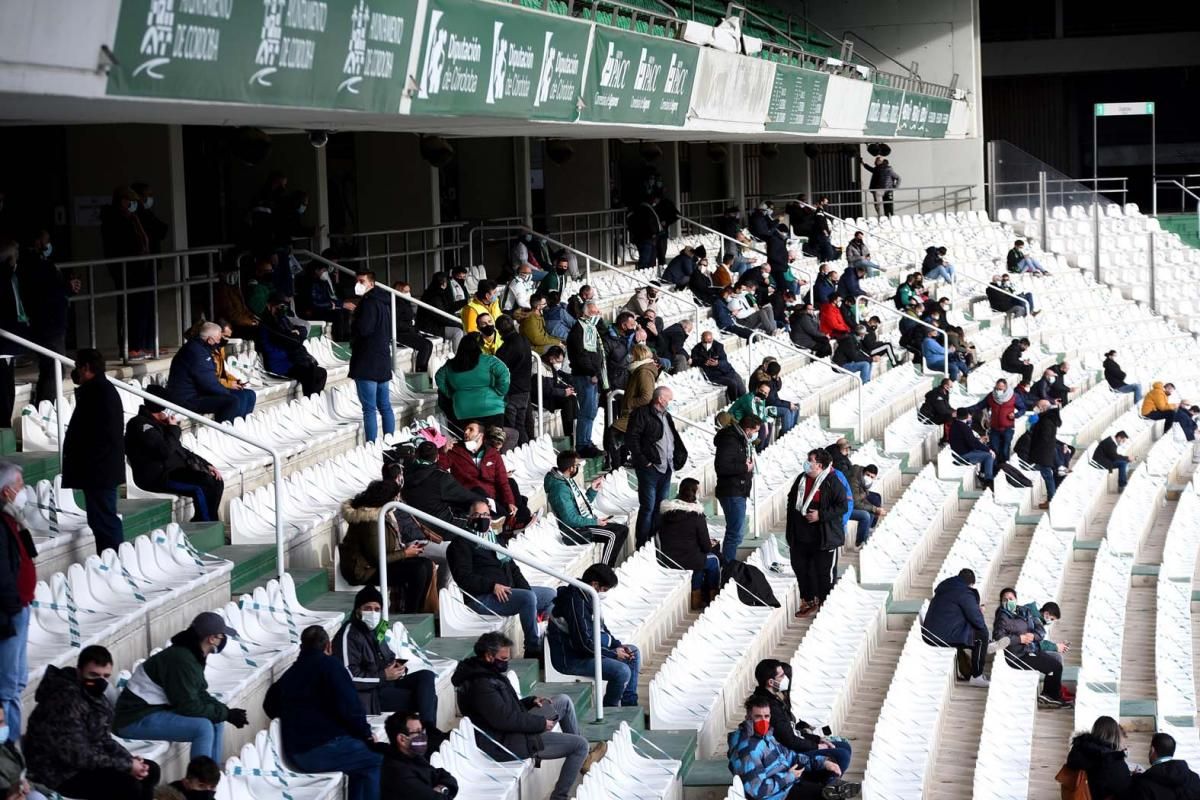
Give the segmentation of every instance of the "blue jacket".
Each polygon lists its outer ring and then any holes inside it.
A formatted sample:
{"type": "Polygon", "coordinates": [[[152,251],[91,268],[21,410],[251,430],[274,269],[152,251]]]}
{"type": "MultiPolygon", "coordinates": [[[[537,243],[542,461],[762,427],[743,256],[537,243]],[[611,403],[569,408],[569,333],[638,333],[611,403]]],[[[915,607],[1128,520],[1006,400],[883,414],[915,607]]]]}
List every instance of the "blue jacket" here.
{"type": "Polygon", "coordinates": [[[227,396],[231,391],[221,384],[217,377],[216,368],[211,349],[198,337],[193,337],[187,341],[173,357],[170,368],[167,385],[169,400],[189,408],[201,397],[210,396],[227,396]]]}
{"type": "Polygon", "coordinates": [[[946,350],[937,337],[926,336],[922,342],[921,348],[926,367],[933,369],[943,369],[945,362],[946,350]]]}
{"type": "Polygon", "coordinates": [[[847,525],[850,518],[851,513],[854,509],[853,492],[848,481],[846,476],[839,470],[835,468],[832,472],[840,481],[845,491],[847,500],[847,509],[843,516],[843,529],[847,525]]]}
{"type": "Polygon", "coordinates": [[[989,639],[986,622],[979,607],[979,597],[976,591],[956,575],[943,580],[936,588],[925,617],[923,629],[949,645],[968,645],[976,638],[989,639]]]}
{"type": "Polygon", "coordinates": [[[392,377],[392,357],[390,348],[393,334],[390,303],[385,291],[376,287],[358,298],[358,303],[351,320],[351,355],[348,374],[351,379],[379,382],[389,382],[392,377]]]}
{"type": "Polygon", "coordinates": [[[726,330],[735,326],[735,321],[726,301],[722,298],[716,298],[713,303],[711,309],[712,316],[720,330],[726,330]]]}
{"type": "Polygon", "coordinates": [[[258,344],[265,370],[278,375],[286,375],[296,363],[295,355],[303,346],[304,337],[292,324],[286,316],[272,317],[268,311],[262,315],[259,329],[258,344]]]}
{"type": "Polygon", "coordinates": [[[830,301],[837,292],[837,286],[830,283],[827,279],[821,278],[815,284],[813,290],[814,297],[817,307],[830,301]]]}
{"type": "Polygon", "coordinates": [[[969,422],[960,421],[956,419],[951,424],[949,440],[952,451],[957,454],[962,455],[973,452],[985,452],[990,449],[974,435],[969,422]]]}
{"type": "Polygon", "coordinates": [[[749,721],[743,721],[736,729],[728,734],[728,760],[730,772],[742,779],[746,800],[784,800],[796,781],[790,769],[794,763],[811,773],[824,769],[825,757],[795,752],[778,742],[770,731],[763,737],[756,736],[749,721]]]}
{"type": "MultiPolygon", "coordinates": [[[[591,660],[593,655],[593,607],[590,597],[578,587],[565,585],[558,588],[552,607],[551,618],[547,631],[551,637],[562,638],[567,656],[591,660]]],[[[615,649],[623,645],[611,632],[601,619],[601,652],[603,658],[617,658],[615,649]]]]}
{"type": "Polygon", "coordinates": [[[695,264],[692,258],[681,252],[670,261],[661,276],[661,280],[678,288],[685,286],[689,281],[695,269],[695,264]]]}
{"type": "Polygon", "coordinates": [[[575,323],[575,319],[571,316],[564,303],[551,307],[547,307],[543,314],[546,331],[552,337],[565,341],[575,323]]]}
{"type": "Polygon", "coordinates": [[[856,269],[848,266],[841,275],[837,289],[837,293],[847,300],[851,300],[866,293],[862,289],[859,280],[856,269]]]}
{"type": "Polygon", "coordinates": [[[372,734],[350,674],[337,658],[320,651],[306,650],[300,652],[295,662],[268,690],[262,707],[269,717],[280,720],[284,751],[288,756],[309,751],[343,735],[370,743],[372,734]]]}

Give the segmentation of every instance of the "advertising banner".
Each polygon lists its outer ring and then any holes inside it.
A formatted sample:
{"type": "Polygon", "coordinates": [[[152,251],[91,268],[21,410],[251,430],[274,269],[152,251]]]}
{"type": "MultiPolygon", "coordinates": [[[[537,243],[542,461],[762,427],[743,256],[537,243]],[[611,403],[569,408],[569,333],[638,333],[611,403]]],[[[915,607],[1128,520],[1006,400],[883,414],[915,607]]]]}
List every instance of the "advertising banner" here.
{"type": "Polygon", "coordinates": [[[759,125],[765,117],[771,100],[776,64],[765,60],[749,58],[709,48],[702,48],[699,52],[696,76],[690,102],[690,117],[694,124],[699,121],[759,125]]]}
{"type": "Polygon", "coordinates": [[[581,118],[592,122],[681,126],[685,124],[697,68],[699,48],[665,39],[596,26],[581,118]]]}
{"type": "Polygon", "coordinates": [[[821,128],[822,116],[830,78],[828,74],[782,65],[777,65],[769,104],[765,130],[796,133],[815,133],[821,128]]]}
{"type": "Polygon", "coordinates": [[[871,136],[890,137],[896,135],[905,91],[876,85],[872,89],[872,93],[866,121],[863,130],[864,135],[871,136]]]}
{"type": "Polygon", "coordinates": [[[899,123],[896,132],[897,136],[905,136],[929,138],[944,138],[948,123],[952,104],[950,100],[921,94],[906,93],[903,100],[899,123]]]}

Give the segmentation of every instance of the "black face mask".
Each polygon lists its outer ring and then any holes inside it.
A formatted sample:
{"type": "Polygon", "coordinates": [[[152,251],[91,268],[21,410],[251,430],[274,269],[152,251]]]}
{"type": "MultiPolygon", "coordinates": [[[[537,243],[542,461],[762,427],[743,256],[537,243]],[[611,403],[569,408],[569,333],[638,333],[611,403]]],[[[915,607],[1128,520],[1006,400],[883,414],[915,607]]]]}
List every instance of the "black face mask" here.
{"type": "Polygon", "coordinates": [[[215,790],[196,790],[182,789],[182,793],[187,800],[214,800],[216,795],[215,790]]]}
{"type": "Polygon", "coordinates": [[[83,688],[86,693],[93,697],[103,697],[108,687],[108,682],[100,679],[83,679],[82,684],[83,688]]]}
{"type": "Polygon", "coordinates": [[[490,338],[495,332],[495,327],[491,325],[487,325],[483,326],[479,326],[479,332],[486,338],[490,338]]]}
{"type": "Polygon", "coordinates": [[[486,517],[474,517],[469,520],[470,529],[476,532],[481,533],[485,532],[490,529],[490,519],[486,517]]]}

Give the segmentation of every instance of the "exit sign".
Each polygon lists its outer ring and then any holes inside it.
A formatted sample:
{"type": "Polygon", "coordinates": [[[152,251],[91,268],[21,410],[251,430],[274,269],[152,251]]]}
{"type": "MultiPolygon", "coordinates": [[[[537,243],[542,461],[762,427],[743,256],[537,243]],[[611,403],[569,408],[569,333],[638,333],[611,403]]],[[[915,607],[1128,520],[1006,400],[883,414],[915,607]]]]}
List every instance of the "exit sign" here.
{"type": "Polygon", "coordinates": [[[1147,101],[1139,102],[1113,103],[1098,103],[1094,105],[1094,116],[1100,117],[1155,115],[1155,103],[1147,101]]]}

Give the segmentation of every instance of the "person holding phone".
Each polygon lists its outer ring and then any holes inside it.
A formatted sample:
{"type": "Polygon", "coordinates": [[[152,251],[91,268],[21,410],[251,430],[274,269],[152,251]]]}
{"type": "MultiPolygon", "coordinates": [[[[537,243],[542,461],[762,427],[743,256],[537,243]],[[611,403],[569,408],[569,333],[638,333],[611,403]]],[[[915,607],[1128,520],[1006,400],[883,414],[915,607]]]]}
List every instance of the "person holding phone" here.
{"type": "Polygon", "coordinates": [[[792,711],[791,694],[791,682],[792,672],[790,664],[774,659],[764,659],[755,667],[756,693],[763,695],[770,703],[772,731],[777,741],[796,754],[821,755],[826,758],[824,772],[807,774],[806,779],[833,782],[848,770],[852,756],[852,748],[849,742],[842,738],[833,736],[827,726],[819,733],[809,724],[796,718],[792,711]]]}
{"type": "Polygon", "coordinates": [[[333,652],[349,672],[365,713],[376,714],[389,712],[416,713],[427,729],[435,729],[437,721],[437,697],[434,673],[426,668],[411,672],[406,661],[397,657],[387,642],[388,622],[382,618],[382,595],[375,586],[366,586],[356,594],[354,611],[334,637],[333,652]]]}

